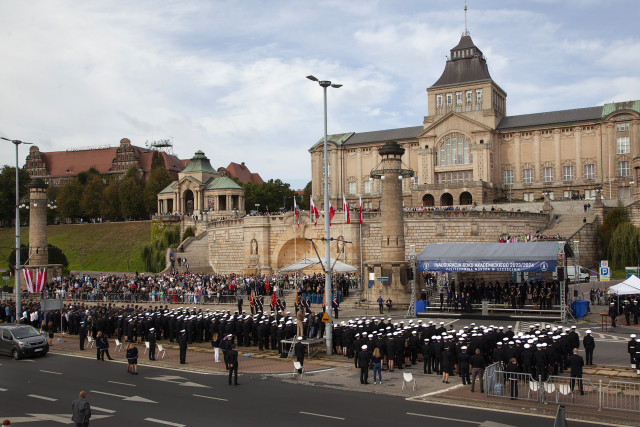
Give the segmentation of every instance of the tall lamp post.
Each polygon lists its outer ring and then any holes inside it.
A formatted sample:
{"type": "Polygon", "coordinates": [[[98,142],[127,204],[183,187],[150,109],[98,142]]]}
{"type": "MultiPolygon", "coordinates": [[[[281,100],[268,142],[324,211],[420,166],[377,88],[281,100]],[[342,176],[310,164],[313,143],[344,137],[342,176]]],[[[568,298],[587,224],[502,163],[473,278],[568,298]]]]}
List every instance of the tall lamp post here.
{"type": "Polygon", "coordinates": [[[321,80],[310,74],[307,78],[318,83],[323,88],[324,100],[324,144],[323,151],[324,161],[323,165],[324,171],[324,212],[325,234],[325,291],[324,295],[325,311],[329,317],[329,321],[325,326],[325,332],[327,351],[327,355],[332,355],[332,322],[331,309],[332,305],[331,290],[331,274],[330,251],[330,227],[329,204],[328,166],[327,139],[327,87],[340,88],[342,84],[332,84],[331,81],[321,80]]]}
{"type": "Polygon", "coordinates": [[[16,323],[20,323],[20,317],[22,313],[21,308],[21,288],[20,277],[21,271],[20,248],[20,231],[19,192],[19,164],[18,149],[20,144],[31,144],[18,140],[12,140],[1,136],[0,139],[6,140],[13,143],[16,149],[16,165],[15,186],[16,184],[15,193],[15,218],[16,248],[15,253],[16,259],[14,272],[15,276],[15,282],[14,286],[16,302],[16,323]]]}

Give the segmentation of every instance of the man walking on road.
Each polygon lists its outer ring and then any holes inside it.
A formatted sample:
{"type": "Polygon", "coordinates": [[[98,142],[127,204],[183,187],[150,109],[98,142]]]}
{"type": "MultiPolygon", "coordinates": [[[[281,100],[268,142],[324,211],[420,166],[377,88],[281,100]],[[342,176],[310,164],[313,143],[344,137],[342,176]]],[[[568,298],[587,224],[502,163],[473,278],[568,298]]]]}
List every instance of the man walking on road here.
{"type": "Polygon", "coordinates": [[[147,340],[149,344],[149,360],[153,361],[155,360],[156,346],[155,328],[150,328],[148,333],[147,340]]]}
{"type": "Polygon", "coordinates": [[[84,391],[81,391],[77,399],[72,402],[72,421],[76,423],[76,427],[88,427],[91,414],[91,410],[89,402],[86,399],[86,395],[84,391]]]}
{"type": "Polygon", "coordinates": [[[231,348],[227,352],[227,357],[229,369],[229,375],[228,384],[231,385],[232,383],[232,375],[234,378],[234,385],[238,385],[237,377],[238,373],[238,353],[233,344],[231,344],[231,348]]]}
{"type": "Polygon", "coordinates": [[[480,391],[482,393],[484,393],[484,387],[483,378],[485,365],[484,358],[482,357],[480,349],[476,349],[474,355],[470,359],[470,364],[472,369],[471,386],[471,392],[474,392],[476,377],[479,377],[480,391]]]}
{"type": "Polygon", "coordinates": [[[583,339],[583,345],[585,350],[586,356],[586,364],[589,365],[593,365],[593,354],[595,346],[595,342],[593,337],[591,335],[591,330],[587,330],[586,335],[583,339]]]}
{"type": "Polygon", "coordinates": [[[180,352],[180,364],[186,364],[186,361],[187,343],[186,331],[187,330],[183,329],[180,331],[180,335],[178,339],[180,352]]]}
{"type": "Polygon", "coordinates": [[[294,347],[294,354],[295,352],[297,362],[299,362],[301,367],[299,370],[298,368],[298,374],[302,374],[302,367],[304,362],[304,358],[305,350],[304,344],[302,342],[303,338],[302,336],[298,336],[297,338],[297,342],[294,347]]]}

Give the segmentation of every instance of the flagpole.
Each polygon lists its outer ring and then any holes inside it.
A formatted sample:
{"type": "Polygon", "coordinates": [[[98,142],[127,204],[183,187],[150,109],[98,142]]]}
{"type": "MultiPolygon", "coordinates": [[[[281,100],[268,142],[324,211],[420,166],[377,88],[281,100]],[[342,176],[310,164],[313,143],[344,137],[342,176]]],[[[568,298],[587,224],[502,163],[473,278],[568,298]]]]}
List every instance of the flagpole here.
{"type": "Polygon", "coordinates": [[[361,287],[364,291],[364,279],[363,264],[362,245],[363,247],[362,238],[362,216],[361,212],[362,208],[362,203],[360,198],[359,226],[359,232],[360,254],[360,261],[361,283],[361,287]]]}
{"type": "MultiPolygon", "coordinates": [[[[297,262],[297,229],[296,229],[298,214],[295,199],[295,194],[294,197],[294,225],[293,223],[294,231],[294,262],[297,262]]],[[[297,291],[297,271],[294,272],[295,281],[296,293],[297,291]]]]}

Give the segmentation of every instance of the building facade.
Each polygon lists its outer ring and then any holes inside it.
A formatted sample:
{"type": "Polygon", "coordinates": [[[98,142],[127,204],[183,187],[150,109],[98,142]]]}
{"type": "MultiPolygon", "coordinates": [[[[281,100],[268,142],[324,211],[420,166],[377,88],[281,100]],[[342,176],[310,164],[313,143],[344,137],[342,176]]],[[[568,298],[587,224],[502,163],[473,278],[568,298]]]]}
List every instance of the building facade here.
{"type": "MultiPolygon", "coordinates": [[[[406,150],[402,159],[404,166],[415,171],[415,176],[402,178],[403,203],[405,208],[427,206],[442,207],[493,203],[499,199],[533,201],[548,193],[551,199],[594,199],[597,190],[606,199],[640,200],[638,185],[640,173],[640,101],[619,102],[593,107],[511,116],[507,115],[507,94],[490,76],[486,59],[466,32],[451,51],[442,74],[427,90],[428,112],[420,126],[365,132],[330,135],[328,147],[330,200],[333,206],[340,206],[344,194],[350,205],[357,206],[360,196],[365,208],[379,210],[383,181],[371,180],[371,172],[382,162],[377,150],[388,141],[396,141],[406,150]]],[[[314,203],[320,208],[323,204],[323,140],[310,148],[314,203]]]]}

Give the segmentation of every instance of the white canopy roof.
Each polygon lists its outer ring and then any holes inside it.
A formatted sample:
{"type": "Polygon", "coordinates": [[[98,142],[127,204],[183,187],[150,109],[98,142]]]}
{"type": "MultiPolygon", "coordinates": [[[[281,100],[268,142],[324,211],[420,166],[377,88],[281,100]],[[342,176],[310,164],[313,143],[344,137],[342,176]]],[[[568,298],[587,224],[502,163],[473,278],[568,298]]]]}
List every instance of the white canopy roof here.
{"type": "MultiPolygon", "coordinates": [[[[284,267],[277,271],[277,274],[302,271],[303,270],[320,264],[320,261],[318,259],[308,258],[303,258],[289,265],[284,267]]],[[[351,266],[341,261],[331,260],[332,268],[333,272],[342,273],[357,272],[357,268],[351,266]]]]}
{"type": "Polygon", "coordinates": [[[622,282],[609,288],[608,292],[614,294],[619,295],[640,294],[640,279],[634,275],[622,282]]]}

